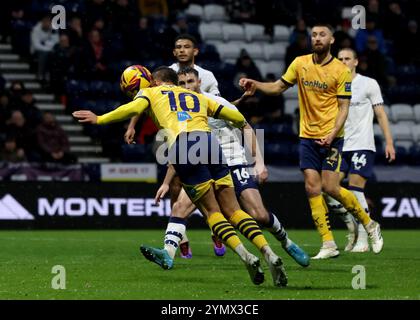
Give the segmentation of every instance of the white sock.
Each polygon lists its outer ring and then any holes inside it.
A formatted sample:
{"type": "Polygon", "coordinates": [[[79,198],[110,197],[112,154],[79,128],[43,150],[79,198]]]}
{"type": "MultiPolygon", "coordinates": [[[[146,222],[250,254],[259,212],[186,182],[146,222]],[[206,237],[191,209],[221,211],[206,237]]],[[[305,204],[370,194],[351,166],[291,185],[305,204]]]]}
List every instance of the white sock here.
{"type": "Polygon", "coordinates": [[[263,250],[261,250],[264,256],[266,261],[268,262],[272,262],[273,264],[277,258],[277,256],[268,245],[265,246],[261,249],[263,250]]]}
{"type": "MultiPolygon", "coordinates": [[[[358,201],[367,214],[370,215],[368,204],[365,197],[364,192],[365,191],[361,188],[350,186],[349,189],[356,197],[358,201]]],[[[367,233],[365,227],[360,223],[359,222],[358,228],[359,236],[360,240],[366,240],[367,238],[367,233]]]]}
{"type": "Polygon", "coordinates": [[[249,252],[248,251],[244,246],[242,243],[238,245],[234,250],[244,262],[248,261],[246,259],[249,252]]]}
{"type": "Polygon", "coordinates": [[[324,199],[326,200],[329,210],[331,213],[339,215],[340,217],[346,225],[349,232],[354,233],[355,231],[355,219],[352,214],[348,213],[347,211],[342,204],[327,194],[323,192],[324,199]]]}
{"type": "Polygon", "coordinates": [[[364,193],[363,189],[355,187],[350,186],[348,189],[355,195],[358,201],[368,215],[370,215],[369,209],[364,193]]]}
{"type": "Polygon", "coordinates": [[[288,238],[288,237],[287,233],[275,214],[269,212],[270,221],[268,223],[265,227],[269,232],[273,234],[276,239],[280,241],[283,247],[289,246],[291,242],[288,238]]]}
{"type": "Polygon", "coordinates": [[[185,220],[183,219],[171,217],[167,226],[164,239],[164,248],[168,253],[173,260],[177,250],[182,239],[184,239],[186,230],[185,220]]]}
{"type": "Polygon", "coordinates": [[[358,242],[360,238],[360,240],[368,241],[367,240],[367,236],[368,238],[367,233],[365,227],[360,223],[358,223],[358,242]]]}

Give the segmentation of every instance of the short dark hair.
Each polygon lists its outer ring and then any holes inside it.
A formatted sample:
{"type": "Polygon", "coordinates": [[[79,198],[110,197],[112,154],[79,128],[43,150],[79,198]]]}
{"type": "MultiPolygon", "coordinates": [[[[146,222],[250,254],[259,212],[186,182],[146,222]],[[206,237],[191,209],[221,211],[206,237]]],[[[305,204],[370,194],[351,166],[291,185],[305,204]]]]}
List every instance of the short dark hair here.
{"type": "Polygon", "coordinates": [[[174,47],[178,40],[188,40],[192,42],[195,49],[198,45],[197,39],[193,36],[185,33],[186,34],[181,34],[176,37],[174,41],[174,47]]]}
{"type": "Polygon", "coordinates": [[[178,76],[176,72],[172,69],[168,67],[164,66],[160,66],[153,71],[152,75],[154,80],[160,80],[160,81],[173,83],[174,85],[178,85],[178,76]]]}
{"type": "Polygon", "coordinates": [[[329,29],[332,34],[334,33],[334,29],[333,29],[332,25],[328,24],[329,23],[325,23],[319,22],[321,23],[317,23],[312,26],[312,28],[315,27],[325,27],[329,29]]]}
{"type": "Polygon", "coordinates": [[[177,74],[179,75],[177,76],[181,75],[194,74],[198,79],[199,77],[199,75],[198,71],[191,67],[187,66],[188,67],[184,67],[179,70],[177,74]]]}
{"type": "Polygon", "coordinates": [[[342,48],[337,52],[340,53],[342,51],[348,51],[352,52],[352,53],[354,57],[354,59],[358,59],[358,57],[357,52],[353,49],[349,47],[344,47],[346,48],[342,48]]]}

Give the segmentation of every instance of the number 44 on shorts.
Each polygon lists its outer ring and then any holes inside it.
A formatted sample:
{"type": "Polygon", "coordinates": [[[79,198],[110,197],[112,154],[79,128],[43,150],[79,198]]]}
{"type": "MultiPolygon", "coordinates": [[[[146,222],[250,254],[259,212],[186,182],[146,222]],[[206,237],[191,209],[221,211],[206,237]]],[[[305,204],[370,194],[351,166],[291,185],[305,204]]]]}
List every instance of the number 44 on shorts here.
{"type": "Polygon", "coordinates": [[[367,162],[366,156],[365,154],[361,154],[360,157],[357,152],[355,153],[354,153],[351,160],[353,163],[356,170],[360,170],[362,167],[366,166],[367,162]]]}

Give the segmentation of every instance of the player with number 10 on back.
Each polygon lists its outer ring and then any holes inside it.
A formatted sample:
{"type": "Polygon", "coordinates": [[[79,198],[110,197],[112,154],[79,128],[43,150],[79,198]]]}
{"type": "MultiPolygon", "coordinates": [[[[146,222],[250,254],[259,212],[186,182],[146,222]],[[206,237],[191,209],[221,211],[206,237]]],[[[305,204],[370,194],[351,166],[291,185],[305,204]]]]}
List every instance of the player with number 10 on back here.
{"type": "Polygon", "coordinates": [[[237,128],[243,128],[246,124],[246,120],[240,112],[227,108],[213,100],[198,93],[178,87],[178,77],[175,71],[167,67],[159,67],[152,74],[155,86],[140,90],[132,101],[104,115],[98,116],[87,110],[74,111],[73,115],[79,122],[103,125],[114,122],[122,121],[141,114],[147,110],[158,127],[165,130],[167,141],[169,162],[173,165],[188,195],[194,203],[207,218],[207,223],[216,235],[242,259],[254,284],[261,284],[264,280],[264,274],[258,258],[247,250],[235,232],[234,226],[250,241],[256,246],[263,255],[270,269],[275,286],[287,286],[287,279],[282,260],[272,250],[255,220],[240,208],[236,198],[232,178],[228,167],[223,159],[223,154],[217,140],[211,133],[208,123],[208,116],[228,120],[237,128]],[[205,154],[204,160],[200,155],[200,163],[192,163],[196,159],[183,158],[192,149],[197,150],[198,146],[201,154],[205,154]],[[216,156],[219,161],[214,161],[216,156]]]}

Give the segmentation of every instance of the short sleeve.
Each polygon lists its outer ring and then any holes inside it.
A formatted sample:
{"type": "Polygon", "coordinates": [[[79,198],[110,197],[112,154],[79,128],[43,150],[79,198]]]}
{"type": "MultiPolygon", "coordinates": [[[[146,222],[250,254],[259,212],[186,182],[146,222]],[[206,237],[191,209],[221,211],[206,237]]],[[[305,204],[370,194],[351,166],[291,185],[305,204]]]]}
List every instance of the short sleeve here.
{"type": "Polygon", "coordinates": [[[142,98],[148,101],[149,107],[151,103],[151,95],[150,90],[141,89],[136,95],[133,100],[138,100],[136,99],[142,98]]]}
{"type": "Polygon", "coordinates": [[[383,105],[383,100],[380,87],[376,80],[372,79],[370,80],[369,86],[368,97],[373,107],[377,106],[378,105],[383,105]]]}
{"type": "Polygon", "coordinates": [[[341,74],[338,80],[337,91],[337,97],[339,98],[350,99],[352,94],[351,90],[352,76],[350,69],[346,68],[341,74]]]}
{"type": "Polygon", "coordinates": [[[204,97],[207,101],[207,115],[211,117],[217,118],[218,113],[220,113],[220,112],[223,107],[220,103],[215,100],[212,99],[204,96],[204,97]]]}
{"type": "Polygon", "coordinates": [[[296,57],[291,64],[289,66],[286,72],[281,78],[287,85],[292,86],[296,83],[297,75],[297,67],[298,61],[296,57]]]}

